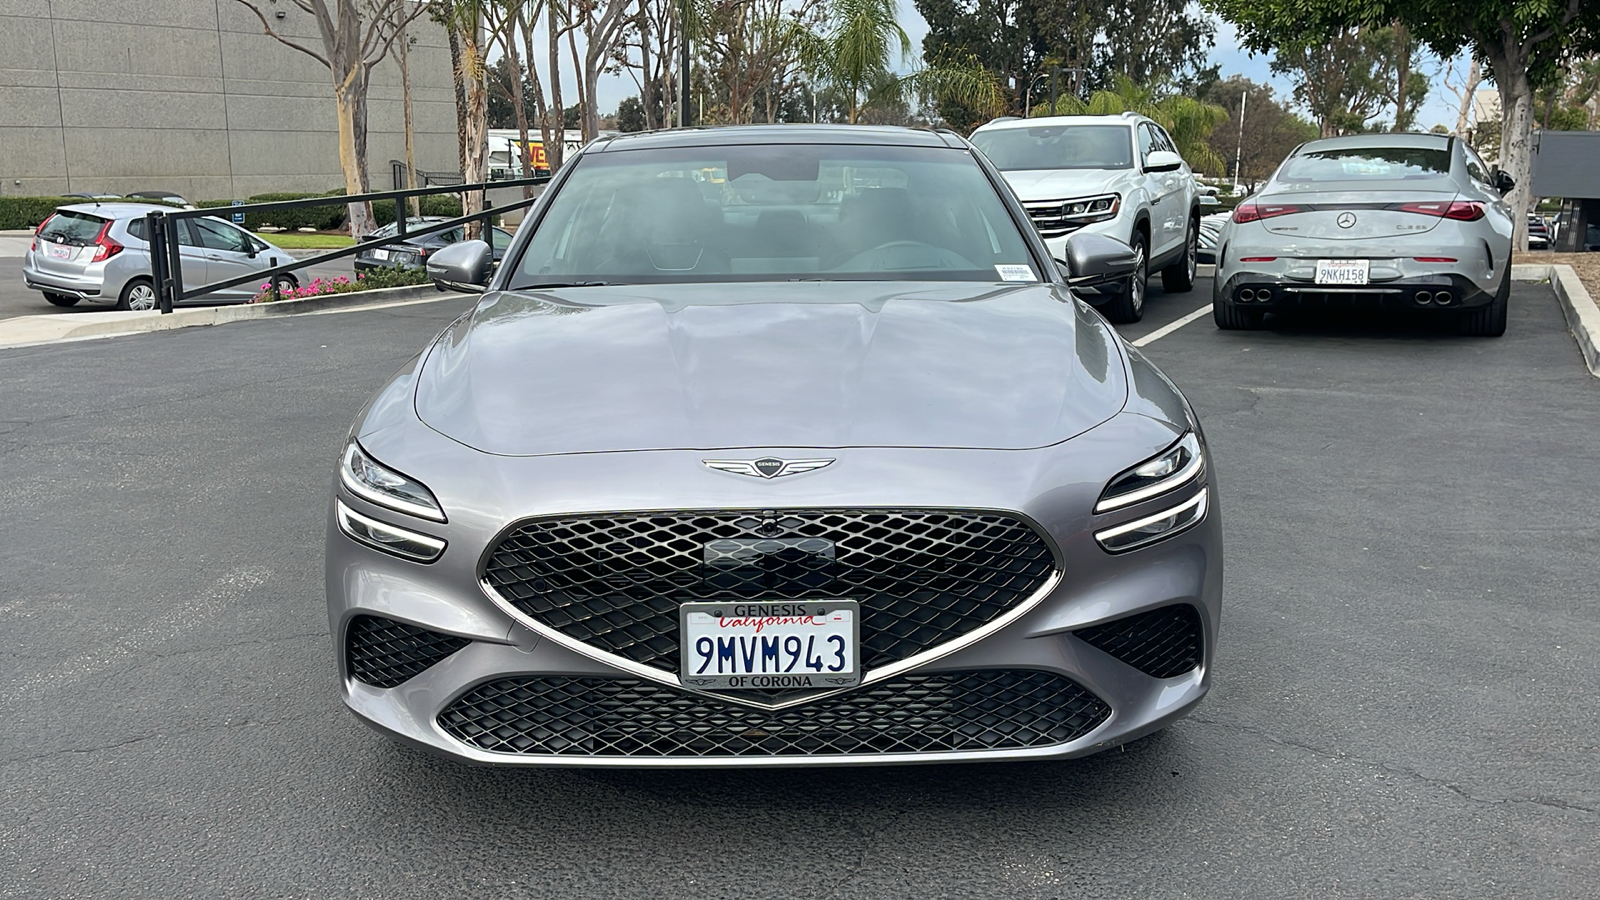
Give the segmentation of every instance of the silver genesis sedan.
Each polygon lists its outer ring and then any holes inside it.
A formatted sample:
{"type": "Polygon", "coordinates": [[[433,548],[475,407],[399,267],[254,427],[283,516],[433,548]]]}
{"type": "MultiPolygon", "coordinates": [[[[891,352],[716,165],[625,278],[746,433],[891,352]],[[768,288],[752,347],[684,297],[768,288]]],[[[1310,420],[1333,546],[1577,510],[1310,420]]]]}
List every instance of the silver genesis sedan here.
{"type": "Polygon", "coordinates": [[[1208,691],[1222,596],[1221,526],[1208,447],[1191,408],[1172,383],[1069,288],[1128,276],[1136,261],[1125,243],[1086,233],[1054,261],[998,172],[953,133],[860,127],[782,126],[674,131],[597,140],[558,172],[492,276],[488,245],[465,241],[430,257],[428,272],[442,284],[484,295],[391,379],[358,417],[338,464],[327,535],[327,595],[343,699],[378,730],[433,752],[478,763],[610,766],[838,765],[1080,757],[1159,730],[1190,711],[1208,691]]]}
{"type": "Polygon", "coordinates": [[[1223,329],[1259,328],[1266,313],[1299,308],[1334,308],[1376,312],[1409,310],[1455,317],[1462,334],[1497,337],[1505,332],[1509,294],[1513,217],[1501,196],[1515,186],[1506,172],[1489,168],[1467,144],[1451,136],[1428,134],[1366,134],[1312,141],[1295,149],[1260,192],[1238,205],[1219,237],[1213,311],[1216,324],[1223,329]]]}

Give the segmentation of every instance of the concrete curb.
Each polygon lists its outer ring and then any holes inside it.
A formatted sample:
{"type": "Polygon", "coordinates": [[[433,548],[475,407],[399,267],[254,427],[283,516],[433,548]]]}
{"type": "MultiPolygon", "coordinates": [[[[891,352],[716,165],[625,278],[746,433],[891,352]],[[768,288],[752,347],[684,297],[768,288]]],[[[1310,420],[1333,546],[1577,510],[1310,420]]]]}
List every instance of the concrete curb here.
{"type": "Polygon", "coordinates": [[[233,305],[179,309],[168,315],[153,311],[124,311],[28,316],[0,320],[0,348],[29,346],[46,343],[223,324],[230,322],[342,310],[432,299],[444,299],[461,295],[440,292],[430,284],[336,294],[273,303],[233,305]]]}
{"type": "Polygon", "coordinates": [[[1513,265],[1512,278],[1519,281],[1549,281],[1560,303],[1571,333],[1576,341],[1587,368],[1596,377],[1600,377],[1600,309],[1570,265],[1513,265]]]}

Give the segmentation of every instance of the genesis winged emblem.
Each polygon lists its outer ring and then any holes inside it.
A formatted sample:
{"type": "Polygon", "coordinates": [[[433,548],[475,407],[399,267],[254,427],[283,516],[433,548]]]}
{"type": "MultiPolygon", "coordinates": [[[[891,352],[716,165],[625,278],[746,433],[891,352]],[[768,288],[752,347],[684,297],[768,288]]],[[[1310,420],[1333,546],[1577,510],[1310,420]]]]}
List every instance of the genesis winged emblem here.
{"type": "Polygon", "coordinates": [[[823,468],[833,463],[836,459],[828,458],[785,460],[770,457],[765,457],[753,460],[723,460],[707,459],[702,461],[708,468],[728,473],[769,479],[812,471],[823,468]]]}

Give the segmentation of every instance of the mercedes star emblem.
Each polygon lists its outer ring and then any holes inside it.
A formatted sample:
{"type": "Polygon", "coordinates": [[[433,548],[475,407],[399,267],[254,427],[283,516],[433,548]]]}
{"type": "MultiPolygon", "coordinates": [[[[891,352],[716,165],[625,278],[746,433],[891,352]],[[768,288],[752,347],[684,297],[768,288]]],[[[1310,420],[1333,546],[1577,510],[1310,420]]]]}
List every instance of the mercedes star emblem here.
{"type": "Polygon", "coordinates": [[[1348,212],[1343,212],[1337,217],[1336,222],[1339,227],[1346,229],[1350,228],[1356,223],[1357,219],[1354,213],[1348,212]]]}
{"type": "Polygon", "coordinates": [[[835,459],[830,458],[785,460],[776,458],[765,457],[753,460],[721,460],[709,459],[703,460],[703,464],[712,469],[723,472],[769,479],[812,471],[823,468],[833,463],[835,459]]]}

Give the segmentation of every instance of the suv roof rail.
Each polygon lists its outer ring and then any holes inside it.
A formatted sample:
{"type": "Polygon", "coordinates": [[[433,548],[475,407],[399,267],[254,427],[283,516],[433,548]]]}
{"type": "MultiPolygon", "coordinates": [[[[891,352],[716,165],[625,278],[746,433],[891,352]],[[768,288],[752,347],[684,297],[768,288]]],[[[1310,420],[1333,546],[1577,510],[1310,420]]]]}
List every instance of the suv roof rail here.
{"type": "Polygon", "coordinates": [[[1007,115],[1008,116],[1000,116],[990,120],[991,123],[996,122],[1021,121],[1023,117],[1007,115]]]}
{"type": "Polygon", "coordinates": [[[1142,118],[1142,115],[1132,110],[1125,110],[1120,115],[1125,118],[1142,118]]]}

